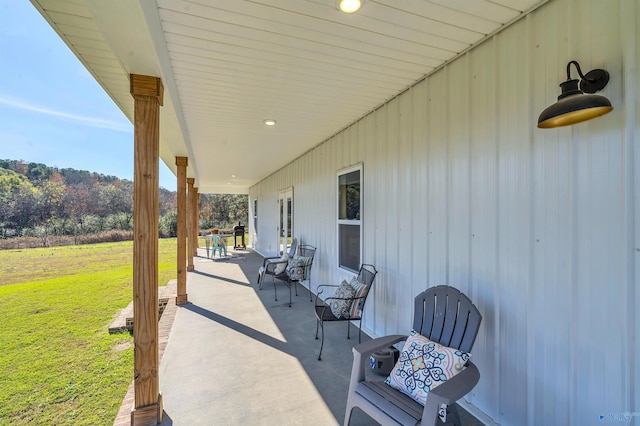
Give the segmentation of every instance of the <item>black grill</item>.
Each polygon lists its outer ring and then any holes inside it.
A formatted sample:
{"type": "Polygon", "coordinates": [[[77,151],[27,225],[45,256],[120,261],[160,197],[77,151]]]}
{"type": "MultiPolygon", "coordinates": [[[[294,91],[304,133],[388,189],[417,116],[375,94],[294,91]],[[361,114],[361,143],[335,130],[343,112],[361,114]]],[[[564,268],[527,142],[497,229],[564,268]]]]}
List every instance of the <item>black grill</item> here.
{"type": "Polygon", "coordinates": [[[243,225],[239,222],[238,225],[237,225],[233,227],[234,241],[234,249],[246,249],[245,238],[245,226],[243,225]],[[241,244],[238,244],[238,239],[240,236],[241,244]]]}

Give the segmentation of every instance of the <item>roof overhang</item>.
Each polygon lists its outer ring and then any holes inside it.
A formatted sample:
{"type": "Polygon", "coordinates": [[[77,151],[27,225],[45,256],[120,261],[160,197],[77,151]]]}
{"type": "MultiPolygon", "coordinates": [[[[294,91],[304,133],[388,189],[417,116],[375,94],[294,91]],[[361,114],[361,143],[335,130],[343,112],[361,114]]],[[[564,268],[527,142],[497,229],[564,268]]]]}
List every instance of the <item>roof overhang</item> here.
{"type": "Polygon", "coordinates": [[[133,99],[129,92],[129,74],[160,76],[166,89],[160,120],[160,157],[175,174],[175,156],[189,157],[188,176],[194,178],[200,193],[247,193],[250,187],[345,128],[447,63],[547,1],[533,0],[368,0],[359,12],[350,15],[339,11],[334,0],[96,0],[31,0],[34,5],[129,119],[133,122],[133,99]],[[264,119],[276,119],[276,126],[265,126],[264,119]]]}

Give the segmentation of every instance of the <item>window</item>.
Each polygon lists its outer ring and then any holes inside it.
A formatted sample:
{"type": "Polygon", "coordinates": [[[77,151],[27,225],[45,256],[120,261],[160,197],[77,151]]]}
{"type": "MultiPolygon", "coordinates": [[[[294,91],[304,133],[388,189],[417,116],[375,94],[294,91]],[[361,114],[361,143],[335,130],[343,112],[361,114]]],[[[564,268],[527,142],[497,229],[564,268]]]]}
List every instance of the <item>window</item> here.
{"type": "Polygon", "coordinates": [[[338,192],[337,206],[338,222],[338,267],[357,273],[360,267],[361,258],[362,236],[361,228],[362,220],[362,190],[361,186],[362,178],[362,164],[342,171],[338,172],[338,192]]]}
{"type": "Polygon", "coordinates": [[[253,206],[253,210],[254,228],[254,232],[257,232],[258,212],[258,200],[256,199],[254,199],[253,206]]]}
{"type": "Polygon", "coordinates": [[[281,255],[288,251],[292,241],[293,231],[292,232],[293,224],[293,188],[289,188],[278,193],[278,213],[279,217],[278,222],[278,227],[279,231],[278,238],[278,244],[281,255]]]}

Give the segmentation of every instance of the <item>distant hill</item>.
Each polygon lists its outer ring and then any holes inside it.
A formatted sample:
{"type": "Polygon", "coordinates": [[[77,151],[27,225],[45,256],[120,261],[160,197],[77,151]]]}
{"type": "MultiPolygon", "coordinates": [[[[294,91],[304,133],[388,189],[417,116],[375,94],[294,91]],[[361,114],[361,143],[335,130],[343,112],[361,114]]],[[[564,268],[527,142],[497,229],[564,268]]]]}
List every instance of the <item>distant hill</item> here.
{"type": "Polygon", "coordinates": [[[0,161],[0,169],[9,170],[26,177],[32,183],[50,179],[55,174],[60,174],[67,185],[91,184],[95,182],[106,183],[112,183],[116,181],[122,181],[127,182],[126,179],[120,179],[114,176],[100,174],[83,170],[78,170],[71,168],[61,168],[49,166],[41,163],[29,162],[28,163],[21,160],[11,160],[5,159],[0,161]]]}
{"type": "MultiPolygon", "coordinates": [[[[0,238],[23,237],[38,237],[43,239],[45,246],[48,236],[76,236],[116,231],[131,232],[133,225],[133,182],[125,179],[83,170],[53,167],[46,164],[5,159],[0,161],[0,238]]],[[[171,213],[175,217],[176,203],[176,193],[160,188],[160,218],[169,217],[163,221],[161,234],[166,237],[175,234],[171,213]]]]}
{"type": "MultiPolygon", "coordinates": [[[[62,169],[40,163],[0,159],[0,238],[29,237],[39,237],[46,246],[50,236],[74,236],[74,241],[81,241],[78,236],[108,233],[112,231],[129,232],[133,229],[133,182],[113,176],[69,168],[62,169]]],[[[230,228],[238,222],[248,223],[248,200],[246,195],[232,195],[200,194],[200,229],[219,228],[230,228]]],[[[159,188],[160,237],[176,236],[177,231],[176,192],[159,188]]],[[[120,234],[117,239],[123,239],[120,234]]]]}

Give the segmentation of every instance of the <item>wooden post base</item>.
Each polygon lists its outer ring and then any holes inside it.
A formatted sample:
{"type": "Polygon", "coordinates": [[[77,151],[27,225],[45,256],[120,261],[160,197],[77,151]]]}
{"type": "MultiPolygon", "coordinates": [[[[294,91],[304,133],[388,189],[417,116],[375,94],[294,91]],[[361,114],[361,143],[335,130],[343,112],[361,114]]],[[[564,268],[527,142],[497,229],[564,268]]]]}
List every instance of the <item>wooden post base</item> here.
{"type": "Polygon", "coordinates": [[[194,265],[188,265],[187,267],[187,271],[191,272],[195,270],[195,269],[194,265]]]}
{"type": "Polygon", "coordinates": [[[133,408],[131,412],[131,426],[154,426],[162,422],[163,413],[162,394],[158,394],[158,403],[156,404],[138,408],[133,408]]]}
{"type": "Polygon", "coordinates": [[[188,303],[188,298],[187,294],[183,294],[185,295],[178,295],[176,298],[176,305],[183,305],[188,303]]]}

